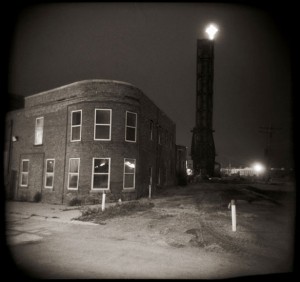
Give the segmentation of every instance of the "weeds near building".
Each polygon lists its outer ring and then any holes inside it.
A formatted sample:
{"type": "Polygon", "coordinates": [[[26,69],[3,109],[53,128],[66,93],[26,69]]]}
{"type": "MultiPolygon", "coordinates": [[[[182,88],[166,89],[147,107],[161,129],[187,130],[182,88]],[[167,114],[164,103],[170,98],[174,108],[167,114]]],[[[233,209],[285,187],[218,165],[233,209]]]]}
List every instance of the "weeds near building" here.
{"type": "Polygon", "coordinates": [[[134,213],[148,210],[154,207],[154,204],[150,202],[142,203],[138,201],[131,201],[131,202],[119,204],[109,207],[103,211],[102,212],[101,207],[93,208],[87,208],[82,211],[82,215],[80,217],[76,218],[75,219],[75,220],[86,221],[92,221],[96,223],[109,219],[122,216],[126,216],[134,214],[134,213]]]}

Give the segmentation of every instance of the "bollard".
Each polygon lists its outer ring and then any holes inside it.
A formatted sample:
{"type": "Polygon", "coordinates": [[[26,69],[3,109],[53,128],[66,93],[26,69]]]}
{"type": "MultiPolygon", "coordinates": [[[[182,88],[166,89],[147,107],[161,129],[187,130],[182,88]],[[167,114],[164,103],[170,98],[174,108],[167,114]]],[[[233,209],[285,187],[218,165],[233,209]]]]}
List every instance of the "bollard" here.
{"type": "Polygon", "coordinates": [[[231,207],[232,223],[232,231],[235,232],[236,230],[236,207],[235,200],[231,200],[231,207]]]}
{"type": "Polygon", "coordinates": [[[102,196],[102,211],[106,210],[105,209],[105,199],[106,195],[104,191],[103,193],[102,196]]]}
{"type": "Polygon", "coordinates": [[[152,193],[151,188],[151,183],[149,186],[149,199],[151,199],[151,191],[152,193]]]}

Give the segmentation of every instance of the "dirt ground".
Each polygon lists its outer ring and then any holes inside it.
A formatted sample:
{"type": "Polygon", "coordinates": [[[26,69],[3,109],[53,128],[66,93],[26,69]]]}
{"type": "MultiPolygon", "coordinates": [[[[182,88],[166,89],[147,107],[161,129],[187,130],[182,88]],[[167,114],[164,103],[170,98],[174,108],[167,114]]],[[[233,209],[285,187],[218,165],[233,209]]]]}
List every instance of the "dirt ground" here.
{"type": "MultiPolygon", "coordinates": [[[[18,263],[23,264],[33,256],[35,266],[39,265],[40,272],[47,266],[47,278],[60,278],[62,274],[57,269],[57,264],[59,267],[69,261],[63,272],[66,278],[74,277],[137,278],[195,278],[206,279],[223,278],[265,274],[288,273],[294,271],[294,260],[295,192],[293,184],[268,185],[262,184],[241,184],[199,183],[181,187],[169,188],[159,192],[154,198],[138,200],[143,204],[151,204],[151,208],[125,216],[120,216],[99,221],[94,225],[53,225],[41,221],[15,222],[15,230],[10,229],[11,232],[36,226],[43,227],[42,231],[53,235],[34,233],[35,236],[40,236],[39,244],[13,244],[12,250],[18,263]],[[237,229],[234,233],[231,228],[231,214],[228,204],[232,199],[236,199],[237,219],[237,229]],[[100,253],[98,260],[102,267],[102,273],[98,273],[99,265],[96,264],[98,254],[97,247],[103,251],[107,249],[105,261],[100,253]],[[72,266],[72,259],[82,253],[87,255],[81,257],[80,269],[76,260],[72,266]],[[79,244],[81,238],[89,238],[90,246],[79,244]],[[66,236],[67,232],[73,232],[70,238],[65,237],[63,246],[59,236],[66,236]],[[74,244],[79,247],[76,253],[71,249],[74,244]]],[[[40,214],[36,212],[32,218],[37,218],[40,214]]],[[[78,207],[78,212],[87,208],[78,207]]],[[[59,212],[55,216],[59,223],[59,212]]]]}
{"type": "MultiPolygon", "coordinates": [[[[254,265],[251,274],[257,274],[255,269],[257,266],[257,273],[274,273],[289,272],[293,270],[295,210],[295,195],[293,185],[246,184],[200,183],[202,184],[194,184],[184,187],[177,187],[160,191],[151,201],[155,206],[148,210],[136,213],[130,216],[123,216],[98,222],[108,227],[103,229],[108,234],[122,234],[121,238],[151,242],[161,245],[168,245],[179,249],[189,247],[215,253],[236,256],[251,260],[254,265]],[[231,211],[228,205],[233,198],[236,202],[237,216],[237,232],[232,231],[231,211]]],[[[139,201],[148,203],[150,199],[144,199],[139,201]]]]}

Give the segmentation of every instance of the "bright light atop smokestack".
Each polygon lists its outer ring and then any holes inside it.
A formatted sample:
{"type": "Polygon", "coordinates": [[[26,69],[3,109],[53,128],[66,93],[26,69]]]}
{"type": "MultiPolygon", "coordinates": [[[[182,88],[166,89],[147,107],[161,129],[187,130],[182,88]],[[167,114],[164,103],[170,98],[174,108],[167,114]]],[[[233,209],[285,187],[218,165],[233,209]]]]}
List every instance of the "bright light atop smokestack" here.
{"type": "Polygon", "coordinates": [[[205,31],[208,35],[209,39],[212,40],[214,39],[217,32],[218,32],[218,28],[213,24],[210,24],[205,30],[205,31]]]}

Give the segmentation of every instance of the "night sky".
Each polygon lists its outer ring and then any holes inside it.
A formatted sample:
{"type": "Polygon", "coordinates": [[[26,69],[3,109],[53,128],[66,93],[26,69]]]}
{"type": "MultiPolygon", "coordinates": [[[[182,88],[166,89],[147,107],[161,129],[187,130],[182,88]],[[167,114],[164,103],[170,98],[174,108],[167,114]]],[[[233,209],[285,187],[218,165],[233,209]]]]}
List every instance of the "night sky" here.
{"type": "Polygon", "coordinates": [[[263,161],[266,135],[259,133],[259,127],[270,125],[280,129],[274,133],[272,141],[273,151],[273,167],[293,167],[293,155],[291,150],[293,145],[292,133],[291,66],[290,50],[282,28],[271,14],[263,9],[242,5],[190,3],[104,3],[76,4],[52,4],[27,7],[18,18],[9,57],[8,88],[9,93],[26,96],[85,79],[110,79],[128,82],[138,87],[176,123],[177,137],[176,143],[190,148],[192,135],[191,130],[195,124],[196,78],[196,40],[205,37],[204,30],[207,24],[213,22],[219,26],[219,32],[215,40],[214,109],[214,137],[217,155],[216,160],[226,167],[230,161],[232,166],[249,166],[255,161],[263,161]]]}

